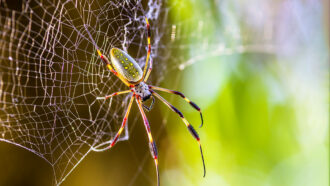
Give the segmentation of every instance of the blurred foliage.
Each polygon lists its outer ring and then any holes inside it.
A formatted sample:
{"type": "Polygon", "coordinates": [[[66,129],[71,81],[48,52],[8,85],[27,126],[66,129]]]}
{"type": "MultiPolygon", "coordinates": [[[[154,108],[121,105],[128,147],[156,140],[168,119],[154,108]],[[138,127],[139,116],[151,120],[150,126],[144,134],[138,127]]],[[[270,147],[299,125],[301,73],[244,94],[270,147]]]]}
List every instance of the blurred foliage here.
{"type": "MultiPolygon", "coordinates": [[[[272,185],[291,186],[312,185],[325,186],[329,184],[329,128],[328,124],[329,106],[328,94],[329,86],[329,66],[328,24],[324,24],[323,16],[328,14],[328,9],[319,1],[273,1],[269,2],[257,1],[192,1],[185,1],[177,4],[179,17],[173,16],[175,20],[188,18],[195,19],[190,28],[197,27],[199,20],[208,26],[204,33],[211,45],[223,45],[228,49],[257,43],[261,48],[256,51],[247,51],[205,57],[185,69],[179,85],[180,89],[201,105],[205,119],[204,128],[198,129],[204,149],[207,167],[207,177],[202,180],[202,168],[198,151],[189,133],[185,134],[183,129],[175,124],[180,122],[173,114],[169,114],[168,131],[173,148],[168,149],[163,147],[160,152],[167,155],[165,163],[172,166],[166,168],[163,174],[165,185],[224,185],[245,186],[272,185]],[[240,36],[235,38],[230,31],[231,37],[225,38],[227,28],[232,31],[239,30],[240,36]],[[189,8],[185,11],[180,11],[182,3],[194,9],[189,8]],[[260,39],[271,32],[271,38],[264,40],[260,39]],[[271,22],[272,30],[262,30],[271,22]],[[216,12],[220,10],[225,12],[216,12]]],[[[196,128],[199,120],[198,115],[183,102],[178,102],[179,109],[183,111],[196,128]]],[[[199,48],[192,48],[191,57],[202,52],[199,48]]],[[[164,83],[165,88],[173,86],[174,78],[164,83]]],[[[189,34],[193,35],[196,29],[191,29],[189,34]]],[[[197,41],[192,40],[191,43],[197,43],[203,40],[197,41]]]]}

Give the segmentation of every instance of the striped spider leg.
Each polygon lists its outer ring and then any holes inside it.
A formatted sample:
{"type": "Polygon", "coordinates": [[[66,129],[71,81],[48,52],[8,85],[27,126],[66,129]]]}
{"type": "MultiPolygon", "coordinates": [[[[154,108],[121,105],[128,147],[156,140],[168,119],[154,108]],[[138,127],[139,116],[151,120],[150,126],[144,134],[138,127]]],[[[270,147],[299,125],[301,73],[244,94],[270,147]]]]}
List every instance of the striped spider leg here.
{"type": "Polygon", "coordinates": [[[196,104],[188,99],[184,94],[178,91],[171,90],[159,87],[149,85],[149,88],[153,90],[157,90],[173,94],[179,95],[181,97],[187,102],[195,109],[200,113],[201,121],[201,125],[199,127],[200,129],[203,125],[203,118],[201,110],[197,105],[198,104],[196,104]]]}
{"type": "Polygon", "coordinates": [[[144,122],[144,125],[148,135],[149,143],[150,152],[154,160],[156,170],[157,178],[157,185],[159,186],[160,184],[159,174],[158,161],[158,153],[156,144],[153,139],[151,132],[149,123],[147,118],[143,110],[142,104],[141,97],[137,95],[136,102],[138,106],[144,122]]]}
{"type": "Polygon", "coordinates": [[[152,90],[150,90],[152,94],[160,100],[173,111],[179,115],[182,120],[185,124],[187,128],[192,135],[196,140],[198,143],[200,150],[202,161],[203,165],[204,173],[203,177],[205,177],[206,173],[205,163],[203,153],[201,144],[200,139],[198,134],[191,124],[187,121],[181,112],[182,111],[180,111],[166,100],[158,94],[152,90]]]}
{"type": "Polygon", "coordinates": [[[116,135],[113,139],[110,145],[110,148],[114,146],[116,143],[124,128],[127,122],[128,117],[131,109],[132,104],[134,100],[135,95],[134,93],[131,97],[127,110],[124,117],[120,128],[116,135]]]}

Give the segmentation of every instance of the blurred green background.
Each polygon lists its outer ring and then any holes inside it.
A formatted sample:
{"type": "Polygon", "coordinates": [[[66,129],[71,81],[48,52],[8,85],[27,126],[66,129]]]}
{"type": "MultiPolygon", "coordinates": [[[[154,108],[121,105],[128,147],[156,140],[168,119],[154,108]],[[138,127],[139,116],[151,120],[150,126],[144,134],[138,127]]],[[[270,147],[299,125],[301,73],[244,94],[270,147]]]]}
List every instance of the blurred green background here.
{"type": "MultiPolygon", "coordinates": [[[[323,186],[329,185],[329,57],[329,26],[328,3],[319,1],[254,1],[181,1],[187,8],[186,12],[181,11],[176,19],[184,17],[193,17],[197,20],[194,28],[198,28],[198,21],[202,20],[206,28],[203,33],[210,43],[220,47],[215,53],[204,51],[209,54],[184,69],[180,84],[180,89],[202,106],[205,119],[205,126],[199,130],[204,147],[208,173],[205,179],[201,179],[202,169],[200,164],[198,151],[189,135],[183,134],[182,129],[177,129],[176,124],[168,125],[169,139],[173,145],[172,149],[161,148],[161,154],[166,152],[166,160],[172,162],[171,168],[165,172],[165,185],[210,185],[257,186],[261,185],[290,186],[314,185],[323,186]],[[225,30],[231,30],[228,35],[225,30]]],[[[186,105],[181,104],[179,108],[185,111],[186,115],[197,127],[198,115],[191,109],[186,109],[186,105]]],[[[197,55],[201,52],[199,48],[190,48],[191,55],[197,55]]],[[[179,122],[175,117],[169,117],[170,123],[179,122]]],[[[169,88],[171,83],[164,83],[169,88]]],[[[200,42],[202,47],[202,40],[192,42],[200,42]]],[[[192,33],[197,31],[192,29],[192,33]]]]}
{"type": "MultiPolygon", "coordinates": [[[[253,0],[219,1],[187,0],[177,1],[171,0],[168,4],[171,8],[171,24],[183,23],[186,29],[182,35],[178,33],[175,45],[182,46],[187,43],[188,47],[174,55],[184,55],[191,59],[189,63],[182,61],[169,71],[160,86],[181,91],[202,108],[204,119],[204,127],[198,128],[200,120],[198,114],[183,101],[175,96],[161,94],[181,110],[189,121],[194,125],[200,135],[206,161],[207,173],[204,179],[201,160],[197,144],[186,129],[179,117],[158,101],[155,107],[148,115],[152,130],[159,148],[161,185],[172,186],[286,186],[329,186],[329,2],[313,0],[297,1],[273,1],[253,0]],[[201,30],[197,29],[202,21],[203,26],[201,30]],[[184,22],[188,19],[193,21],[184,22]]],[[[135,105],[130,118],[139,117],[130,128],[130,140],[118,143],[111,151],[89,154],[65,181],[62,186],[79,185],[156,185],[154,166],[149,154],[146,134],[135,105]]],[[[13,145],[0,143],[0,163],[3,168],[0,178],[0,185],[49,185],[52,178],[51,166],[33,154],[13,145]]],[[[174,56],[169,63],[176,64],[174,56]]],[[[158,78],[153,73],[152,78],[158,78]]]]}

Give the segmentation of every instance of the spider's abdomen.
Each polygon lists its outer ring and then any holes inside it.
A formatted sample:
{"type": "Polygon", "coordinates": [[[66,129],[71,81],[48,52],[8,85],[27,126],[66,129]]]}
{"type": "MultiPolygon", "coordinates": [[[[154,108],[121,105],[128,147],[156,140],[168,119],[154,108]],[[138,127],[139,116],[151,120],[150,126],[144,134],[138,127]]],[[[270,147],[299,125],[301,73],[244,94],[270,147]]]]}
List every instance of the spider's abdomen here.
{"type": "Polygon", "coordinates": [[[111,60],[111,62],[115,70],[116,71],[125,78],[128,82],[132,84],[136,84],[140,82],[142,78],[143,74],[142,69],[132,57],[122,50],[117,48],[112,48],[110,52],[111,60]]]}

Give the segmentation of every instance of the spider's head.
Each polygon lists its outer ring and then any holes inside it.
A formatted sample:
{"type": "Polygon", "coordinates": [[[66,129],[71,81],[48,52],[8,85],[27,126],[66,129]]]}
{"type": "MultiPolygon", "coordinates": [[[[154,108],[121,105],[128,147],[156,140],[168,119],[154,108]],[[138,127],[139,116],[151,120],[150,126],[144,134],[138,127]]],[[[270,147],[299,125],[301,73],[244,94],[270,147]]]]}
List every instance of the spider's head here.
{"type": "Polygon", "coordinates": [[[148,85],[143,82],[140,83],[134,86],[134,90],[136,94],[140,96],[142,99],[142,101],[144,101],[148,100],[151,96],[152,95],[149,89],[148,85]]]}

